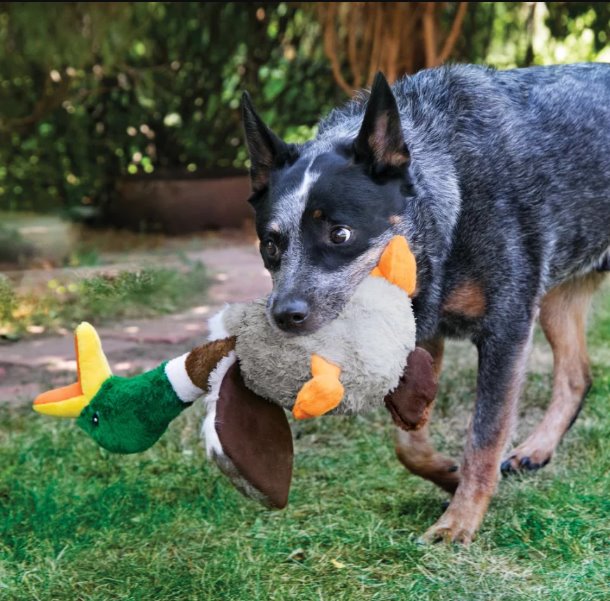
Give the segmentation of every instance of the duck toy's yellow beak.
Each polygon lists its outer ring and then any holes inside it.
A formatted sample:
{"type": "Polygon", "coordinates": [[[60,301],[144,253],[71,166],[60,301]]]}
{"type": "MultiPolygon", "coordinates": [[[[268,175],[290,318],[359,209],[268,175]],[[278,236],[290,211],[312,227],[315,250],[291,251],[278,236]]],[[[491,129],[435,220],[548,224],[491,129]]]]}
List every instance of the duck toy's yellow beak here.
{"type": "Polygon", "coordinates": [[[102,385],[112,374],[109,364],[103,351],[100,339],[96,331],[90,323],[83,322],[75,330],[75,346],[78,378],[76,383],[42,393],[34,400],[33,409],[39,413],[58,417],[71,418],[78,418],[83,410],[91,401],[100,389],[102,385]]]}

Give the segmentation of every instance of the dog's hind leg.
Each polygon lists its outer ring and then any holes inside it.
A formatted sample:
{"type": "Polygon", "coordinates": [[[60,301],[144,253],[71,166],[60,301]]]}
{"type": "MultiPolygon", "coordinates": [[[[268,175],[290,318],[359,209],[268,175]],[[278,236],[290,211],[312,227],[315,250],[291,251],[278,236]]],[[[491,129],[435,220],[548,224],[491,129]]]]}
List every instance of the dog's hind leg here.
{"type": "MultiPolygon", "coordinates": [[[[459,468],[458,463],[436,451],[429,440],[428,423],[417,431],[407,431],[397,428],[396,454],[403,465],[413,473],[432,482],[447,491],[453,493],[459,482],[459,468]]],[[[444,343],[442,337],[427,342],[420,345],[432,355],[437,379],[441,371],[444,343]]]]}
{"type": "Polygon", "coordinates": [[[554,371],[552,400],[541,422],[524,442],[512,451],[502,465],[502,471],[506,473],[522,470],[534,470],[545,466],[551,459],[561,439],[577,418],[591,383],[591,379],[586,342],[586,319],[592,295],[605,275],[601,273],[592,273],[586,276],[571,280],[556,287],[546,294],[542,301],[540,311],[540,324],[552,348],[554,360],[554,371]]]}

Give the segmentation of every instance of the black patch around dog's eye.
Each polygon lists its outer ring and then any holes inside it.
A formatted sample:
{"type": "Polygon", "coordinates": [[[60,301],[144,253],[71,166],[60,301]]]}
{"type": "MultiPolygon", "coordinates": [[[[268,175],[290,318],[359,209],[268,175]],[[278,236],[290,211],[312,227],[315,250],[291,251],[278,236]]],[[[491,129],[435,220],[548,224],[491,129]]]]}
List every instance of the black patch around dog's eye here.
{"type": "Polygon", "coordinates": [[[345,226],[336,226],[331,229],[330,234],[330,241],[334,244],[343,244],[349,241],[352,235],[351,229],[345,226]]]}
{"type": "Polygon", "coordinates": [[[262,256],[265,268],[272,271],[278,268],[281,260],[281,256],[285,246],[281,236],[275,232],[269,232],[264,236],[259,245],[261,256],[262,256]]]}
{"type": "Polygon", "coordinates": [[[272,240],[266,240],[263,245],[266,253],[268,257],[272,260],[276,260],[279,256],[279,248],[277,244],[272,240]]]}

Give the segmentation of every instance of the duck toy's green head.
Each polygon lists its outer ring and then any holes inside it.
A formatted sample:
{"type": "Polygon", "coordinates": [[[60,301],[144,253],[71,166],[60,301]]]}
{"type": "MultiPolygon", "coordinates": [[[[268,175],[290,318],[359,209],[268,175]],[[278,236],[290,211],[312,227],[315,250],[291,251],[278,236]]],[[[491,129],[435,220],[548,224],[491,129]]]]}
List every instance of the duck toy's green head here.
{"type": "Polygon", "coordinates": [[[171,421],[192,403],[182,400],[175,391],[166,372],[167,361],[150,371],[130,378],[113,376],[95,328],[87,323],[82,323],[76,329],[75,340],[78,374],[78,381],[72,385],[45,392],[35,399],[33,407],[38,413],[67,418],[76,418],[77,424],[101,446],[114,453],[136,453],[148,449],[162,436],[171,421]]]}

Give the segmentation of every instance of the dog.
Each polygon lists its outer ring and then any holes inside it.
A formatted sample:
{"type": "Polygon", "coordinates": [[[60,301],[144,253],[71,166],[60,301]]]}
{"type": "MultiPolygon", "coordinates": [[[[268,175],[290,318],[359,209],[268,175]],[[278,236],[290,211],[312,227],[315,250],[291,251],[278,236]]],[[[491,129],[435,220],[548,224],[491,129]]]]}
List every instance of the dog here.
{"type": "Polygon", "coordinates": [[[468,337],[479,350],[476,400],[461,465],[435,451],[426,430],[398,433],[396,455],[409,470],[454,494],[443,516],[424,534],[424,540],[469,543],[479,528],[502,471],[534,470],[547,464],[579,412],[591,383],[584,326],[590,298],[610,267],[610,64],[581,64],[498,71],[482,66],[458,65],[425,70],[389,85],[382,74],[376,76],[370,93],[362,92],[321,121],[316,138],[301,145],[286,144],[259,118],[247,93],[242,104],[244,131],[251,162],[252,198],[262,258],[274,285],[267,309],[271,324],[296,335],[314,331],[338,315],[359,282],[371,271],[388,240],[396,234],[406,236],[417,261],[417,289],[413,297],[418,344],[432,354],[436,371],[440,372],[445,337],[468,337]],[[540,424],[524,442],[506,455],[534,326],[537,317],[555,355],[552,401],[540,424]]]}

